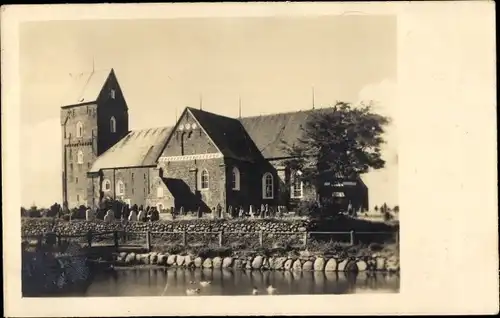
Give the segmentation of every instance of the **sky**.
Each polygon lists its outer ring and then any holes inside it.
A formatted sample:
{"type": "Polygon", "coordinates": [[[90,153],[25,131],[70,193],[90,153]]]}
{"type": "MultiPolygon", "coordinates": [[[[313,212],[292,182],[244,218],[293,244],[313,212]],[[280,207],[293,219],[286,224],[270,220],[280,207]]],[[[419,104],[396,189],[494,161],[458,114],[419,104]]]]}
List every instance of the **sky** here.
{"type": "Polygon", "coordinates": [[[368,186],[371,206],[385,202],[391,205],[397,204],[397,51],[396,18],[392,16],[347,16],[263,18],[193,18],[150,20],[87,20],[32,22],[22,24],[20,30],[21,144],[21,173],[22,205],[46,206],[61,200],[61,132],[59,115],[60,107],[68,88],[70,73],[90,72],[94,69],[114,68],[129,107],[130,129],[173,125],[185,106],[199,107],[201,103],[204,110],[232,117],[238,116],[238,105],[241,97],[242,116],[247,116],[308,109],[312,107],[313,93],[316,108],[332,105],[337,101],[356,102],[373,100],[376,104],[376,111],[392,118],[392,124],[387,130],[383,154],[387,162],[386,168],[368,174],[364,178],[368,186]]]}

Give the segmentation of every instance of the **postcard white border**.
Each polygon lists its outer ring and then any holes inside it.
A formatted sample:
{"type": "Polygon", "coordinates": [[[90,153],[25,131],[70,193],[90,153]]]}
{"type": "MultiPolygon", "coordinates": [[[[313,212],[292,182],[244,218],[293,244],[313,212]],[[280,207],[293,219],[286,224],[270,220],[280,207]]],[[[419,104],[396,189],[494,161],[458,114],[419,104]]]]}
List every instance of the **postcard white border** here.
{"type": "Polygon", "coordinates": [[[5,316],[32,316],[193,315],[250,315],[415,314],[498,313],[498,236],[496,150],[496,107],[494,3],[485,1],[463,2],[361,3],[303,3],[135,4],[2,6],[2,135],[4,284],[5,316]],[[383,15],[394,14],[398,15],[398,73],[400,114],[399,151],[400,173],[399,187],[401,212],[401,294],[243,297],[169,297],[20,299],[20,245],[19,130],[18,25],[25,21],[88,19],[148,19],[237,16],[241,17],[338,15],[339,14],[383,15]]]}

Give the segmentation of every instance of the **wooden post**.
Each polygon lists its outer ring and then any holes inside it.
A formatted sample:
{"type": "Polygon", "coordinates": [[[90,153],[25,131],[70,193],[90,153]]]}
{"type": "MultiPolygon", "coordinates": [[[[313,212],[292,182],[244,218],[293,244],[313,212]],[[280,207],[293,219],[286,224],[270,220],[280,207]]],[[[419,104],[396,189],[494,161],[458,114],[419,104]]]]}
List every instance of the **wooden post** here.
{"type": "Polygon", "coordinates": [[[350,232],[350,244],[352,247],[355,243],[354,231],[352,229],[350,232]]]}
{"type": "Polygon", "coordinates": [[[114,238],[114,242],[116,250],[118,250],[119,246],[119,238],[118,231],[114,231],[113,234],[114,238]]]}
{"type": "Polygon", "coordinates": [[[223,231],[219,231],[219,246],[222,247],[223,243],[223,231]]]}
{"type": "Polygon", "coordinates": [[[146,233],[146,243],[148,252],[151,251],[151,234],[149,230],[146,233]]]}
{"type": "Polygon", "coordinates": [[[185,229],[183,232],[182,240],[183,242],[183,246],[187,246],[187,234],[185,229]]]}
{"type": "Polygon", "coordinates": [[[124,229],[122,232],[121,230],[122,242],[125,246],[127,239],[126,231],[124,229]]]}
{"type": "Polygon", "coordinates": [[[262,229],[259,233],[259,242],[261,247],[263,247],[263,233],[262,229]]]}
{"type": "Polygon", "coordinates": [[[303,242],[304,246],[304,248],[307,248],[308,232],[304,232],[303,242]]]}
{"type": "Polygon", "coordinates": [[[39,236],[38,234],[37,243],[37,249],[41,249],[43,245],[43,242],[44,236],[45,235],[41,234],[39,236]]]}
{"type": "Polygon", "coordinates": [[[92,241],[93,235],[91,230],[90,229],[87,233],[87,241],[89,248],[92,246],[92,241]]]}

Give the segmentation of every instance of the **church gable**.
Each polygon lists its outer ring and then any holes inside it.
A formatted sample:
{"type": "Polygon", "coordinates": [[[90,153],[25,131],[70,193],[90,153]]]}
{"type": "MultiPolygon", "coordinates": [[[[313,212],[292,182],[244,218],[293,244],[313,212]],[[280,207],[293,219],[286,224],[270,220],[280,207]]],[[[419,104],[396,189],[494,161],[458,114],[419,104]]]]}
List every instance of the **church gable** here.
{"type": "Polygon", "coordinates": [[[186,109],[181,116],[173,130],[163,151],[161,156],[166,157],[187,156],[209,154],[220,154],[219,150],[212,140],[203,129],[198,121],[188,109],[186,109]]]}

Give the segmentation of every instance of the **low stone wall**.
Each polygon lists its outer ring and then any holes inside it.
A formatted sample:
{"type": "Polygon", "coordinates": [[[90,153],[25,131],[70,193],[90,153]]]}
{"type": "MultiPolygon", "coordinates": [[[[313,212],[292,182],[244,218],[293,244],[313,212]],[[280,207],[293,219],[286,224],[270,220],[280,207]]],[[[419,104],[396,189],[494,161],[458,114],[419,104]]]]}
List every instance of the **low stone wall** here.
{"type": "Polygon", "coordinates": [[[399,258],[395,255],[387,257],[375,254],[369,257],[354,257],[341,259],[333,257],[314,256],[308,257],[266,257],[262,255],[241,257],[236,256],[232,257],[224,257],[204,258],[191,255],[182,255],[157,253],[155,252],[140,254],[122,252],[117,257],[116,264],[122,266],[151,265],[156,265],[168,267],[189,268],[224,269],[270,270],[283,271],[316,271],[339,272],[357,272],[370,271],[399,272],[400,268],[399,263],[399,258]]]}
{"type": "Polygon", "coordinates": [[[184,231],[193,232],[217,232],[221,231],[230,232],[257,232],[261,231],[270,232],[299,232],[311,230],[312,221],[305,219],[282,220],[276,219],[253,219],[215,220],[201,219],[146,222],[130,222],[124,223],[118,222],[106,223],[100,220],[90,221],[78,220],[74,220],[70,222],[57,219],[45,218],[22,218],[22,235],[37,235],[54,230],[59,234],[68,235],[77,235],[86,233],[89,229],[95,232],[102,232],[120,230],[124,230],[130,232],[180,232],[184,231]]]}
{"type": "Polygon", "coordinates": [[[65,221],[61,219],[45,218],[23,218],[21,223],[22,235],[37,235],[54,230],[58,233],[65,235],[77,235],[86,233],[89,229],[95,232],[102,232],[119,230],[123,230],[131,232],[179,232],[183,231],[194,232],[216,232],[220,231],[229,232],[247,232],[249,233],[263,231],[268,233],[285,232],[324,231],[390,231],[397,230],[397,226],[392,226],[382,223],[375,223],[348,218],[342,216],[329,220],[323,220],[320,222],[304,218],[305,219],[231,219],[229,220],[219,219],[214,220],[206,219],[181,220],[146,222],[117,222],[107,223],[101,220],[89,221],[81,220],[65,221]]]}

